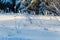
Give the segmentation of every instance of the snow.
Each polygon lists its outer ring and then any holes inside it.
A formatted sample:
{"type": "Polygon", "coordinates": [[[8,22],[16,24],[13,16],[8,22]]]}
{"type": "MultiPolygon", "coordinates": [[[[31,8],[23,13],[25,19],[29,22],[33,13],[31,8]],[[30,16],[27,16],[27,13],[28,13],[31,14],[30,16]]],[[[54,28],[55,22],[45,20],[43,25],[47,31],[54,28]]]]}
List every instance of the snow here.
{"type": "Polygon", "coordinates": [[[60,16],[48,16],[34,15],[25,15],[19,14],[21,15],[0,15],[0,39],[3,40],[60,40],[60,16]]]}

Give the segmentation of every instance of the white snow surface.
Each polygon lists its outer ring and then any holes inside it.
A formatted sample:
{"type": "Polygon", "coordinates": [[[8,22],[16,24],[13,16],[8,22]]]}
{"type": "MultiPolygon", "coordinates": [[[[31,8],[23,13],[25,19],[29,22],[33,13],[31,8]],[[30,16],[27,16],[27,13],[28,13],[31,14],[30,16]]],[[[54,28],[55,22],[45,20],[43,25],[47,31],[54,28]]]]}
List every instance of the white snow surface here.
{"type": "Polygon", "coordinates": [[[14,14],[16,15],[0,15],[0,39],[3,40],[18,40],[16,39],[21,40],[60,40],[60,16],[48,16],[34,15],[21,15],[23,14],[18,15],[14,14]]]}

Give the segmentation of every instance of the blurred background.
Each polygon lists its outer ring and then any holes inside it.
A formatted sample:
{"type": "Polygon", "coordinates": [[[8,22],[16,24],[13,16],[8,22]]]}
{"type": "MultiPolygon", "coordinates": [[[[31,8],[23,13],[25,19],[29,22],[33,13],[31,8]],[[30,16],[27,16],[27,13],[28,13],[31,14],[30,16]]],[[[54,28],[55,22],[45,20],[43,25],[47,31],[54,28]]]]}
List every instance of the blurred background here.
{"type": "Polygon", "coordinates": [[[34,15],[49,15],[60,16],[60,0],[0,0],[0,13],[20,13],[18,14],[23,13],[21,14],[26,13],[34,15]]]}

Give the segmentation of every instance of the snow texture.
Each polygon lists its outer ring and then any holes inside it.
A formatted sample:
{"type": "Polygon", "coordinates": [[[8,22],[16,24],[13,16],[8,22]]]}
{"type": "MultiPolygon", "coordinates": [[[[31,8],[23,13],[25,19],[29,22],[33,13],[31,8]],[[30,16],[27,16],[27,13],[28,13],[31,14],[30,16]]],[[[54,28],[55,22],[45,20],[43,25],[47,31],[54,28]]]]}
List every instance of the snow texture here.
{"type": "Polygon", "coordinates": [[[60,40],[60,17],[56,16],[45,16],[37,15],[39,16],[35,15],[26,15],[18,14],[20,15],[13,14],[15,15],[11,15],[7,14],[9,15],[0,15],[0,40],[60,40]]]}

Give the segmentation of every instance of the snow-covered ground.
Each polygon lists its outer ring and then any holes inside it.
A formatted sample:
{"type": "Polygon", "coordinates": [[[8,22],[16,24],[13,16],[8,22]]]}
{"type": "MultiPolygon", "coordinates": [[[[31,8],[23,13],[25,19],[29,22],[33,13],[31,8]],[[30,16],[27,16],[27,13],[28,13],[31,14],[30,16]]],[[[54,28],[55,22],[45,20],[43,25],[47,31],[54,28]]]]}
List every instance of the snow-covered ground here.
{"type": "Polygon", "coordinates": [[[0,40],[60,40],[60,15],[59,17],[57,16],[43,16],[37,15],[39,16],[35,15],[0,15],[0,40]]]}

